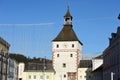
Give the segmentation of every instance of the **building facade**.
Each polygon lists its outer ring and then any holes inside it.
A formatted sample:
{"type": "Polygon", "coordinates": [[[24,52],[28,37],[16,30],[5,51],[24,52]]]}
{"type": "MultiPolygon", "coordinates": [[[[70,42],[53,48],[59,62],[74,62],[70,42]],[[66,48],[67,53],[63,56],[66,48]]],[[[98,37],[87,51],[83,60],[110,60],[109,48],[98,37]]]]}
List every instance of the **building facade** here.
{"type": "Polygon", "coordinates": [[[40,59],[38,62],[38,60],[34,61],[24,64],[25,63],[20,63],[19,68],[20,66],[19,71],[20,69],[19,76],[19,80],[53,80],[55,71],[54,70],[52,66],[52,61],[51,60],[49,61],[43,61],[46,59],[42,60],[44,59],[40,59]]]}
{"type": "Polygon", "coordinates": [[[24,73],[23,73],[25,68],[25,64],[23,63],[19,63],[18,66],[18,80],[25,80],[23,79],[24,77],[24,73]]]}
{"type": "Polygon", "coordinates": [[[15,59],[14,62],[14,80],[18,80],[18,63],[15,59]]]}
{"type": "Polygon", "coordinates": [[[0,37],[0,80],[7,80],[7,70],[8,60],[9,50],[10,44],[4,40],[4,39],[0,37]]]}
{"type": "Polygon", "coordinates": [[[8,62],[7,71],[7,80],[18,80],[18,64],[14,59],[8,58],[8,62]]]}
{"type": "Polygon", "coordinates": [[[101,55],[99,56],[98,56],[92,59],[92,71],[96,70],[98,68],[102,65],[103,65],[103,56],[101,55]]]}
{"type": "Polygon", "coordinates": [[[92,80],[103,80],[103,65],[100,66],[94,70],[92,72],[92,80]]]}
{"type": "Polygon", "coordinates": [[[101,55],[98,56],[92,59],[92,80],[103,80],[103,56],[101,55]]]}
{"type": "Polygon", "coordinates": [[[92,73],[91,75],[92,69],[92,61],[90,60],[80,60],[78,71],[78,80],[92,80],[92,73]]]}
{"type": "Polygon", "coordinates": [[[120,28],[119,26],[116,33],[112,33],[111,36],[111,38],[109,38],[109,46],[104,50],[103,57],[103,80],[113,80],[111,79],[116,80],[120,80],[120,28]]]}
{"type": "Polygon", "coordinates": [[[8,65],[7,76],[7,80],[14,80],[14,60],[9,58],[8,59],[8,65]]]}
{"type": "Polygon", "coordinates": [[[82,44],[78,39],[72,27],[72,17],[69,11],[69,9],[68,9],[64,17],[64,26],[63,28],[57,36],[52,42],[52,61],[53,67],[55,71],[54,80],[78,80],[78,68],[79,62],[82,58],[82,44]]]}

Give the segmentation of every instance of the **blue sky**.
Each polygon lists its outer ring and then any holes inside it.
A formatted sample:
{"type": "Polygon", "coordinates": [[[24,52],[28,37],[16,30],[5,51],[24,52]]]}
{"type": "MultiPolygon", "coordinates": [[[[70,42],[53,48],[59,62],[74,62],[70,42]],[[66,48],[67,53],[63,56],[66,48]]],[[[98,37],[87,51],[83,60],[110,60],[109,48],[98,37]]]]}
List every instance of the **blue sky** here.
{"type": "Polygon", "coordinates": [[[73,17],[73,28],[80,41],[83,43],[83,49],[82,53],[85,55],[86,54],[94,55],[101,54],[108,45],[109,41],[108,40],[109,37],[111,37],[111,33],[117,31],[117,28],[120,24],[120,20],[117,19],[117,17],[120,12],[120,0],[0,0],[0,36],[5,39],[5,40],[11,44],[10,51],[12,53],[18,53],[26,55],[24,56],[35,57],[45,57],[45,56],[50,59],[53,57],[51,57],[52,51],[52,41],[58,34],[62,28],[63,26],[63,16],[65,15],[67,8],[68,3],[70,7],[71,16],[72,15],[73,17]]]}

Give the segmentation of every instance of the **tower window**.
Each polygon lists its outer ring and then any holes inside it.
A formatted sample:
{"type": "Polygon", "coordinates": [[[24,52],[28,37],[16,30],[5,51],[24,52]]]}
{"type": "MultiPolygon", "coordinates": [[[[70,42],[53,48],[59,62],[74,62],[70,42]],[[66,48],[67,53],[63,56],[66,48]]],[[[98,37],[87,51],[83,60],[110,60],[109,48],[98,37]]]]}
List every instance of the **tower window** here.
{"type": "Polygon", "coordinates": [[[70,57],[73,57],[73,54],[70,54],[70,57]]]}
{"type": "Polygon", "coordinates": [[[66,63],[63,63],[63,68],[66,68],[66,63]]]}
{"type": "Polygon", "coordinates": [[[72,44],[72,48],[74,48],[74,44],[72,44]]]}
{"type": "Polygon", "coordinates": [[[64,78],[66,78],[66,74],[64,74],[64,78]]]}
{"type": "Polygon", "coordinates": [[[68,18],[66,18],[66,22],[69,23],[70,21],[70,19],[68,18]]]}
{"type": "Polygon", "coordinates": [[[59,48],[59,45],[57,43],[56,47],[59,48]]]}
{"type": "Polygon", "coordinates": [[[59,54],[57,54],[57,57],[59,57],[59,54]]]}

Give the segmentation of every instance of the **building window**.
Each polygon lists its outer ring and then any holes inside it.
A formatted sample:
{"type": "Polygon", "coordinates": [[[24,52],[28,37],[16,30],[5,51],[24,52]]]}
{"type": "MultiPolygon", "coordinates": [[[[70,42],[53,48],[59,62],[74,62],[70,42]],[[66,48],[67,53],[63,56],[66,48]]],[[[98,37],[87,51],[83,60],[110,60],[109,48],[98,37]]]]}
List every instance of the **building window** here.
{"type": "Polygon", "coordinates": [[[64,74],[64,78],[66,78],[66,74],[64,74]]]}
{"type": "Polygon", "coordinates": [[[31,79],[31,75],[29,75],[29,79],[31,79]]]}
{"type": "Polygon", "coordinates": [[[70,54],[70,57],[73,57],[73,54],[70,54]]]}
{"type": "Polygon", "coordinates": [[[46,76],[46,79],[49,79],[49,76],[46,76]]]}
{"type": "Polygon", "coordinates": [[[43,76],[40,76],[40,79],[43,79],[43,76]]]}
{"type": "Polygon", "coordinates": [[[59,57],[59,54],[57,54],[57,57],[59,57]]]}
{"type": "Polygon", "coordinates": [[[82,79],[82,76],[80,76],[80,79],[82,79]]]}
{"type": "Polygon", "coordinates": [[[36,79],[36,75],[34,75],[34,79],[36,79]]]}
{"type": "Polygon", "coordinates": [[[63,62],[63,68],[67,67],[66,66],[65,62],[64,64],[63,62]]]}
{"type": "Polygon", "coordinates": [[[72,48],[74,48],[74,44],[72,44],[72,48]]]}
{"type": "Polygon", "coordinates": [[[56,47],[59,48],[59,45],[57,43],[56,47]]]}
{"type": "Polygon", "coordinates": [[[22,78],[19,78],[19,80],[22,80],[22,78]]]}
{"type": "Polygon", "coordinates": [[[89,74],[88,78],[90,79],[91,77],[89,74]]]}

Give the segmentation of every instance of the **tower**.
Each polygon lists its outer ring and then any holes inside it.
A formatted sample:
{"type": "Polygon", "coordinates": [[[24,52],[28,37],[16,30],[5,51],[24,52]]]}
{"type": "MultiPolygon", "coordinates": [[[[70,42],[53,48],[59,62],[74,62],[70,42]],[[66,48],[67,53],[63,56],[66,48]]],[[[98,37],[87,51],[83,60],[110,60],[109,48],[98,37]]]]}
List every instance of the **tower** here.
{"type": "Polygon", "coordinates": [[[70,13],[69,8],[68,9],[64,17],[64,24],[63,28],[57,36],[52,42],[52,59],[53,67],[55,71],[55,73],[54,80],[78,80],[78,66],[79,62],[82,58],[82,44],[77,37],[72,27],[72,17],[70,13]]]}

